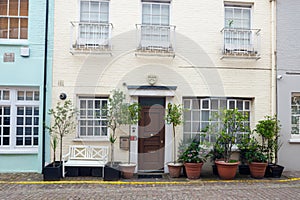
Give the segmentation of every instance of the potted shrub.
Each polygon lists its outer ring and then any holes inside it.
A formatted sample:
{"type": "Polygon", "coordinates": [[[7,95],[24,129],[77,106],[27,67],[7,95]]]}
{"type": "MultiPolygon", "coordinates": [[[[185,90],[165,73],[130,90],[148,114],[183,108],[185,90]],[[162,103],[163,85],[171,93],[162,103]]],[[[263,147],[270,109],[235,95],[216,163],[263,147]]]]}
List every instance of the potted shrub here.
{"type": "MultiPolygon", "coordinates": [[[[129,125],[138,123],[138,121],[140,118],[140,112],[141,108],[139,104],[138,103],[134,103],[127,106],[128,110],[128,112],[126,116],[128,117],[128,122],[127,122],[129,125]]],[[[128,154],[128,162],[126,163],[121,163],[120,166],[120,170],[121,168],[123,178],[129,179],[132,178],[136,167],[136,163],[130,163],[130,145],[129,143],[128,154]]],[[[130,127],[129,129],[129,141],[130,139],[130,127]]]]}
{"type": "MultiPolygon", "coordinates": [[[[109,137],[110,145],[110,162],[105,166],[104,173],[104,180],[119,180],[120,178],[120,167],[118,163],[115,163],[114,158],[114,145],[116,141],[117,138],[116,133],[117,128],[118,128],[123,125],[128,125],[133,123],[133,120],[135,123],[138,119],[137,118],[139,115],[135,112],[138,108],[136,104],[132,105],[134,106],[128,107],[130,106],[129,104],[125,102],[125,95],[122,91],[115,89],[117,90],[113,90],[111,95],[109,99],[109,102],[106,109],[105,110],[107,118],[107,125],[112,131],[112,132],[109,137]],[[134,116],[132,115],[137,114],[134,116]]],[[[135,169],[135,164],[134,167],[135,169]]]]}
{"type": "Polygon", "coordinates": [[[170,176],[172,178],[177,178],[180,176],[183,164],[181,162],[177,162],[176,149],[176,134],[175,129],[176,131],[176,126],[180,125],[182,122],[182,113],[183,111],[181,105],[178,105],[169,103],[167,107],[166,114],[166,120],[168,124],[172,124],[173,136],[173,162],[168,163],[168,167],[170,176]]]}
{"type": "Polygon", "coordinates": [[[210,159],[213,164],[213,166],[212,164],[213,174],[218,176],[218,172],[216,164],[215,166],[215,161],[222,160],[224,160],[223,153],[224,155],[224,149],[220,143],[220,141],[218,138],[215,143],[214,142],[213,147],[210,152],[210,159]]]}
{"type": "Polygon", "coordinates": [[[190,179],[196,179],[200,178],[202,166],[203,166],[204,162],[206,162],[209,155],[210,150],[208,145],[204,143],[201,144],[200,142],[194,140],[183,152],[179,157],[179,160],[183,162],[184,164],[187,176],[190,179]]]}
{"type": "Polygon", "coordinates": [[[237,146],[239,150],[240,165],[238,166],[239,168],[239,173],[243,175],[249,175],[250,173],[250,169],[248,164],[247,163],[246,154],[249,150],[250,146],[250,134],[245,134],[241,140],[239,144],[237,144],[237,146]]]}
{"type": "Polygon", "coordinates": [[[280,178],[283,171],[284,167],[280,165],[278,165],[278,151],[281,146],[280,141],[279,143],[279,138],[280,126],[281,128],[280,122],[275,115],[273,118],[272,116],[265,116],[265,120],[259,120],[255,130],[261,137],[262,141],[262,146],[264,150],[264,151],[267,155],[268,161],[268,166],[266,171],[266,175],[267,177],[271,177],[280,178]]]}
{"type": "Polygon", "coordinates": [[[243,123],[247,120],[247,116],[240,112],[236,109],[229,109],[223,111],[220,117],[221,125],[222,128],[219,133],[218,138],[219,141],[223,150],[223,156],[224,160],[222,161],[214,161],[217,166],[218,173],[220,178],[223,179],[229,180],[234,178],[236,174],[237,168],[240,162],[236,160],[231,159],[232,151],[233,146],[236,145],[237,134],[242,133],[249,132],[249,127],[248,127],[243,123]]]}
{"type": "Polygon", "coordinates": [[[48,113],[52,117],[52,121],[50,126],[45,126],[46,129],[48,129],[51,139],[51,146],[53,150],[53,162],[48,165],[44,168],[44,180],[59,180],[62,176],[62,151],[63,137],[68,134],[74,132],[76,128],[76,118],[77,112],[70,100],[66,100],[63,104],[59,101],[54,109],[50,109],[48,113]],[[56,150],[59,143],[60,148],[60,152],[59,161],[56,161],[56,150]]]}
{"type": "Polygon", "coordinates": [[[264,153],[263,147],[260,145],[258,143],[254,138],[250,139],[247,151],[245,154],[246,159],[247,159],[249,164],[251,177],[255,178],[260,179],[264,177],[266,168],[268,164],[267,163],[267,157],[264,153]]]}

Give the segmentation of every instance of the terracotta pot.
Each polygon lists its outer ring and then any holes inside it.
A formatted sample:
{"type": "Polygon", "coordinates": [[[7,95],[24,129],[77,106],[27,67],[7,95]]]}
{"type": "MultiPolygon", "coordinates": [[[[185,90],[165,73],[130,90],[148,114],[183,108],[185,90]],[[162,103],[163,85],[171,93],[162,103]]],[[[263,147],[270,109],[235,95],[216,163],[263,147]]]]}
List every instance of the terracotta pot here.
{"type": "Polygon", "coordinates": [[[168,163],[169,174],[171,178],[176,178],[180,177],[182,169],[183,164],[181,163],[168,163]]]}
{"type": "Polygon", "coordinates": [[[133,176],[135,170],[136,164],[129,163],[131,164],[122,164],[118,165],[120,166],[120,169],[122,173],[123,178],[127,179],[131,179],[133,176]]]}
{"type": "Polygon", "coordinates": [[[249,165],[250,169],[251,177],[258,179],[262,179],[264,177],[266,169],[268,164],[267,163],[257,162],[251,162],[249,165]]]}
{"type": "Polygon", "coordinates": [[[237,171],[238,166],[240,163],[241,162],[228,163],[224,161],[215,161],[216,166],[217,164],[218,173],[220,178],[226,180],[230,180],[234,179],[235,176],[237,171]]]}
{"type": "Polygon", "coordinates": [[[186,172],[188,179],[196,179],[200,178],[201,171],[203,164],[204,163],[184,163],[184,164],[186,171],[186,172]]]}

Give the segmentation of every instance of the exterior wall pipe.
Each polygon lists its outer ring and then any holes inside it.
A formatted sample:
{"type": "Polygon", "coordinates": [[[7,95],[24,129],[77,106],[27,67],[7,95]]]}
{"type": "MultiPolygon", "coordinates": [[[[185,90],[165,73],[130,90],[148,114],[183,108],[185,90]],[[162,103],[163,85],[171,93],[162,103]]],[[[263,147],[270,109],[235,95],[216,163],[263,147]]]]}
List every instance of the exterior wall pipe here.
{"type": "Polygon", "coordinates": [[[271,4],[271,115],[277,114],[277,87],[276,89],[277,81],[277,76],[276,52],[276,0],[270,0],[271,4]]]}
{"type": "Polygon", "coordinates": [[[44,65],[43,90],[43,128],[42,133],[43,131],[42,138],[42,173],[44,173],[45,157],[45,142],[46,130],[45,126],[46,118],[46,107],[47,89],[47,66],[48,48],[48,32],[49,8],[49,0],[46,0],[46,9],[45,14],[46,12],[45,25],[45,37],[44,56],[44,65]]]}

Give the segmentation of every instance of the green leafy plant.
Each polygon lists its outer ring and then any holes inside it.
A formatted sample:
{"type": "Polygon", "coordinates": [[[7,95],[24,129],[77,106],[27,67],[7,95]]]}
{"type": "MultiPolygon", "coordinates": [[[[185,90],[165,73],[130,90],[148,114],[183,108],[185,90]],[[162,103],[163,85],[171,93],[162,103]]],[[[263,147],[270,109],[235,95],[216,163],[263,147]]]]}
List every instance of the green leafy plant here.
{"type": "Polygon", "coordinates": [[[223,148],[223,157],[225,161],[226,162],[230,162],[231,157],[232,153],[232,147],[236,144],[237,138],[237,134],[242,133],[246,133],[250,131],[249,126],[245,125],[245,121],[247,121],[248,117],[247,115],[240,112],[236,109],[225,109],[219,117],[221,122],[221,126],[222,128],[219,133],[218,138],[220,145],[221,148],[223,148]]]}
{"type": "Polygon", "coordinates": [[[250,142],[251,138],[250,137],[250,133],[248,134],[244,134],[239,144],[237,144],[237,146],[240,152],[239,153],[240,160],[243,166],[245,164],[247,160],[246,155],[247,151],[248,152],[250,148],[250,142]]]}
{"type": "Polygon", "coordinates": [[[245,157],[250,163],[253,162],[266,162],[268,158],[267,157],[264,153],[263,148],[254,138],[251,138],[249,141],[247,148],[247,151],[245,153],[245,157]]]}
{"type": "Polygon", "coordinates": [[[166,115],[166,120],[168,124],[172,124],[173,130],[173,159],[174,165],[176,162],[176,132],[175,134],[176,126],[182,124],[183,120],[182,118],[183,110],[181,105],[179,105],[168,103],[166,115]]]}
{"type": "Polygon", "coordinates": [[[199,163],[206,162],[208,157],[209,157],[210,153],[209,145],[205,144],[203,144],[199,143],[201,142],[193,141],[182,153],[179,157],[179,161],[183,162],[192,163],[199,163]]]}
{"type": "Polygon", "coordinates": [[[219,160],[225,158],[223,157],[224,155],[224,148],[222,146],[222,144],[221,144],[219,139],[217,139],[215,143],[214,143],[212,148],[210,152],[210,157],[211,161],[214,161],[219,160]]]}
{"type": "Polygon", "coordinates": [[[109,137],[109,140],[111,144],[111,165],[115,164],[114,163],[114,142],[115,144],[117,138],[116,135],[116,129],[122,125],[128,125],[132,124],[137,123],[138,120],[140,116],[139,113],[140,108],[138,104],[137,103],[131,104],[131,105],[125,102],[126,96],[125,98],[125,94],[121,91],[117,89],[116,89],[114,90],[113,90],[111,95],[109,99],[109,102],[104,112],[106,113],[107,118],[108,122],[107,125],[112,131],[112,132],[109,137]]]}
{"type": "Polygon", "coordinates": [[[258,121],[255,131],[261,136],[262,140],[262,146],[264,151],[267,155],[268,159],[268,163],[272,163],[274,160],[276,165],[278,161],[278,151],[281,145],[279,142],[279,137],[280,127],[281,129],[280,121],[278,120],[276,115],[274,116],[265,116],[265,119],[263,120],[258,121]]]}
{"type": "Polygon", "coordinates": [[[48,129],[51,137],[52,137],[52,143],[51,145],[53,149],[54,153],[54,158],[53,162],[55,162],[55,154],[58,143],[58,139],[59,139],[60,149],[60,155],[59,160],[61,163],[62,159],[62,151],[63,137],[68,134],[73,133],[75,132],[76,126],[76,121],[77,111],[70,100],[66,100],[68,101],[64,101],[64,103],[58,102],[55,108],[53,109],[49,109],[49,110],[48,114],[51,115],[52,119],[51,126],[46,126],[46,129],[48,129]]]}

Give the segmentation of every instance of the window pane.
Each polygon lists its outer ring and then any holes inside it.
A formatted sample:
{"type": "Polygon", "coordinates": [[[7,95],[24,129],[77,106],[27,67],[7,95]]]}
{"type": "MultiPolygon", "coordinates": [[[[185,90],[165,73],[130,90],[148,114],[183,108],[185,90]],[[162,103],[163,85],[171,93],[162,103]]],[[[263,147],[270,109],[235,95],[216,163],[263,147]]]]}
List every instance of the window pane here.
{"type": "Polygon", "coordinates": [[[4,107],[4,115],[10,115],[10,107],[4,107]]]}
{"type": "Polygon", "coordinates": [[[9,0],[9,15],[12,16],[18,16],[18,0],[9,0]]]}
{"type": "Polygon", "coordinates": [[[10,145],[9,142],[10,144],[9,140],[9,137],[3,137],[3,145],[10,145]]]}
{"type": "Polygon", "coordinates": [[[32,115],[32,107],[26,107],[26,115],[32,115]]]}
{"type": "Polygon", "coordinates": [[[25,145],[31,145],[32,143],[32,138],[30,137],[26,137],[25,140],[25,145]]]}
{"type": "Polygon", "coordinates": [[[17,117],[17,125],[23,125],[23,117],[17,117]]]}
{"type": "Polygon", "coordinates": [[[93,0],[90,4],[90,12],[95,13],[99,13],[99,4],[101,3],[94,1],[93,0]]]}
{"type": "Polygon", "coordinates": [[[8,18],[0,18],[0,38],[8,38],[8,18]]]}
{"type": "Polygon", "coordinates": [[[8,91],[3,91],[3,100],[9,100],[10,99],[9,96],[10,92],[8,91]]]}
{"type": "MultiPolygon", "coordinates": [[[[28,19],[21,19],[20,18],[21,22],[20,29],[21,27],[20,34],[20,39],[27,39],[28,37],[28,19]]],[[[39,99],[34,99],[37,100],[39,99]]]]}
{"type": "Polygon", "coordinates": [[[34,115],[37,116],[39,115],[39,107],[34,107],[34,115]]]}
{"type": "Polygon", "coordinates": [[[143,4],[142,9],[143,16],[144,14],[148,14],[147,15],[151,14],[151,11],[150,4],[143,4]]]}
{"type": "Polygon", "coordinates": [[[18,91],[18,98],[16,99],[20,100],[24,100],[25,98],[25,92],[23,91],[18,91]]]}
{"type": "Polygon", "coordinates": [[[38,145],[38,137],[34,137],[34,144],[32,145],[38,145]]]}
{"type": "Polygon", "coordinates": [[[0,15],[7,15],[7,0],[0,0],[0,15]]]}
{"type": "Polygon", "coordinates": [[[23,135],[23,128],[21,127],[17,127],[17,135],[23,135]]]}
{"type": "Polygon", "coordinates": [[[18,39],[19,23],[19,19],[11,18],[10,21],[9,34],[9,38],[12,39],[18,39]]]}
{"type": "Polygon", "coordinates": [[[21,137],[17,137],[16,144],[17,145],[23,145],[23,138],[21,137]]]}
{"type": "Polygon", "coordinates": [[[109,11],[109,3],[107,2],[102,2],[100,8],[100,12],[108,13],[109,11]]]}
{"type": "Polygon", "coordinates": [[[3,117],[4,121],[3,125],[10,125],[10,117],[4,117],[4,119],[3,117]]]}
{"type": "Polygon", "coordinates": [[[32,129],[30,127],[26,127],[25,130],[25,135],[32,135],[32,129]]]}
{"type": "Polygon", "coordinates": [[[24,107],[18,107],[17,110],[17,115],[24,115],[24,107]]]}
{"type": "Polygon", "coordinates": [[[26,100],[33,100],[33,92],[31,91],[26,91],[26,100]]]}
{"type": "Polygon", "coordinates": [[[28,0],[20,0],[20,16],[28,16],[28,0]]]}

